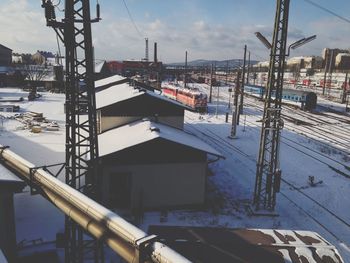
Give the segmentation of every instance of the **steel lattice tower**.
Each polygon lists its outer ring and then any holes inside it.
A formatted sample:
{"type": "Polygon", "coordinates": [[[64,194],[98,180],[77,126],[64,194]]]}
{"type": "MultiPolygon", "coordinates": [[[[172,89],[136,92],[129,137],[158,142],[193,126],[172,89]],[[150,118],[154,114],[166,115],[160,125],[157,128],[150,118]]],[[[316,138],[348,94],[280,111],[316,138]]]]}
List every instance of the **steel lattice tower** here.
{"type": "Polygon", "coordinates": [[[281,117],[281,105],[286,48],[288,24],[289,8],[290,0],[277,0],[277,4],[272,45],[270,56],[268,79],[265,96],[265,101],[261,132],[259,156],[257,163],[256,180],[255,185],[254,198],[253,202],[256,210],[262,209],[271,211],[274,210],[276,202],[276,193],[279,192],[281,173],[279,166],[279,156],[280,134],[283,125],[283,121],[281,117]],[[275,100],[272,99],[272,94],[275,94],[275,100]]]}
{"type": "MultiPolygon", "coordinates": [[[[98,156],[97,124],[96,119],[96,106],[94,80],[94,70],[93,51],[91,31],[91,23],[99,21],[99,18],[91,20],[90,13],[90,5],[89,0],[65,0],[65,18],[60,22],[56,21],[54,9],[51,0],[44,0],[42,1],[47,21],[47,25],[53,27],[65,46],[66,72],[66,99],[65,103],[66,117],[66,177],[65,179],[67,184],[94,199],[98,199],[96,173],[98,156]]],[[[98,241],[86,238],[81,227],[74,222],[70,217],[66,216],[65,223],[65,235],[66,239],[65,256],[65,262],[83,262],[88,248],[92,249],[94,261],[99,262],[103,261],[103,256],[101,252],[101,247],[98,241]]]]}

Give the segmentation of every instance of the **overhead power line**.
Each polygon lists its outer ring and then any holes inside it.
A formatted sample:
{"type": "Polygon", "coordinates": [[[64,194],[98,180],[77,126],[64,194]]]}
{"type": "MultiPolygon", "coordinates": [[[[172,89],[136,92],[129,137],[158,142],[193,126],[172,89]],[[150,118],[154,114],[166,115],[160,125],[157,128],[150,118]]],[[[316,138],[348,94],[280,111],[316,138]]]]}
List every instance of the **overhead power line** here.
{"type": "Polygon", "coordinates": [[[143,36],[141,32],[138,28],[132,16],[126,3],[125,0],[122,0],[126,9],[130,19],[135,29],[142,38],[143,36]]]}
{"type": "Polygon", "coordinates": [[[325,7],[321,6],[321,5],[310,0],[303,0],[306,2],[326,12],[333,15],[346,22],[350,24],[350,19],[344,17],[325,7]]]}

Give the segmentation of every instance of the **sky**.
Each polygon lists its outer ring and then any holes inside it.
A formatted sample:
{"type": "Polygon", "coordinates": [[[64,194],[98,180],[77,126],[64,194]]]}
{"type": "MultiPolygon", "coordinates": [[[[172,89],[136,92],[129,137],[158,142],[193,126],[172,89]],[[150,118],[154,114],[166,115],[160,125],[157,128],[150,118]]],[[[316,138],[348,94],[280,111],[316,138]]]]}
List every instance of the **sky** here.
{"type": "MultiPolygon", "coordinates": [[[[200,59],[223,60],[243,57],[243,49],[246,44],[253,60],[268,60],[269,51],[256,39],[254,32],[260,32],[271,40],[276,6],[276,0],[145,0],[124,0],[133,18],[134,24],[129,16],[123,0],[100,0],[102,21],[93,25],[92,30],[96,59],[116,60],[131,59],[142,59],[145,55],[145,37],[149,39],[150,58],[153,58],[153,43],[158,42],[158,58],[164,62],[184,62],[186,49],[190,60],[200,59]]],[[[58,49],[55,32],[46,26],[44,15],[40,0],[0,0],[0,43],[10,48],[15,52],[33,53],[39,50],[46,50],[56,53],[58,49]]],[[[317,8],[304,0],[291,0],[289,17],[288,38],[288,44],[292,43],[301,38],[316,34],[318,39],[292,52],[290,56],[313,55],[320,55],[324,47],[350,49],[350,24],[324,11],[317,8]]],[[[350,19],[350,0],[312,0],[346,18],[350,19]]],[[[58,19],[63,18],[64,0],[62,0],[56,11],[58,19]]],[[[95,14],[96,0],[90,0],[92,14],[95,14]]],[[[61,51],[65,47],[60,43],[61,51]]],[[[61,0],[54,0],[55,4],[61,0]]]]}

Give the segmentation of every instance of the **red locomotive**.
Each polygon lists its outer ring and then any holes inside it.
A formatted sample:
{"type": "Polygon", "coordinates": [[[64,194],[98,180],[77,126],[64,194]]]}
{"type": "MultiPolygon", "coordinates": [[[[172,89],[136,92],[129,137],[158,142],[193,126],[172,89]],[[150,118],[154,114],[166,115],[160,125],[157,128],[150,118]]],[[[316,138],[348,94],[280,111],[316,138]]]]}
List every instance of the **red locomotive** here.
{"type": "Polygon", "coordinates": [[[196,111],[202,112],[206,112],[207,110],[207,95],[204,93],[199,91],[199,89],[195,88],[186,88],[186,89],[178,86],[168,85],[163,87],[162,88],[162,94],[183,104],[191,108],[196,111]]]}

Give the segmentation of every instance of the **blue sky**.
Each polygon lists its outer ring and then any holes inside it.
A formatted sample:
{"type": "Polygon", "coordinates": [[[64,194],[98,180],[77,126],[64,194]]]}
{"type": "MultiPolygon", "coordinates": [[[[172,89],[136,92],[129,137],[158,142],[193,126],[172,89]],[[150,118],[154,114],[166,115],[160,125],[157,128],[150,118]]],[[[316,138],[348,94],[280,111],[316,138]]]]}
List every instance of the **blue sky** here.
{"type": "MultiPolygon", "coordinates": [[[[260,60],[268,58],[268,52],[255,37],[253,33],[259,31],[271,38],[276,4],[276,0],[125,0],[141,35],[132,24],[122,0],[100,0],[102,21],[93,26],[93,37],[97,57],[103,59],[139,59],[144,56],[144,37],[148,37],[150,42],[150,53],[152,58],[153,50],[153,42],[158,42],[159,56],[165,62],[183,61],[185,49],[189,51],[189,59],[219,59],[242,58],[244,43],[252,52],[252,58],[260,60]]],[[[1,0],[0,7],[1,17],[0,42],[18,52],[34,52],[38,49],[45,49],[55,52],[57,48],[55,35],[51,29],[45,27],[44,15],[39,0],[1,0]]],[[[311,5],[304,0],[291,0],[290,8],[289,31],[288,43],[292,43],[302,37],[317,34],[319,38],[295,51],[291,55],[320,55],[323,48],[328,47],[350,48],[350,24],[343,21],[311,5]]],[[[350,1],[346,0],[312,0],[349,19],[350,1]]],[[[90,0],[93,13],[96,0],[90,0]]],[[[63,14],[57,11],[59,16],[63,14]]]]}

